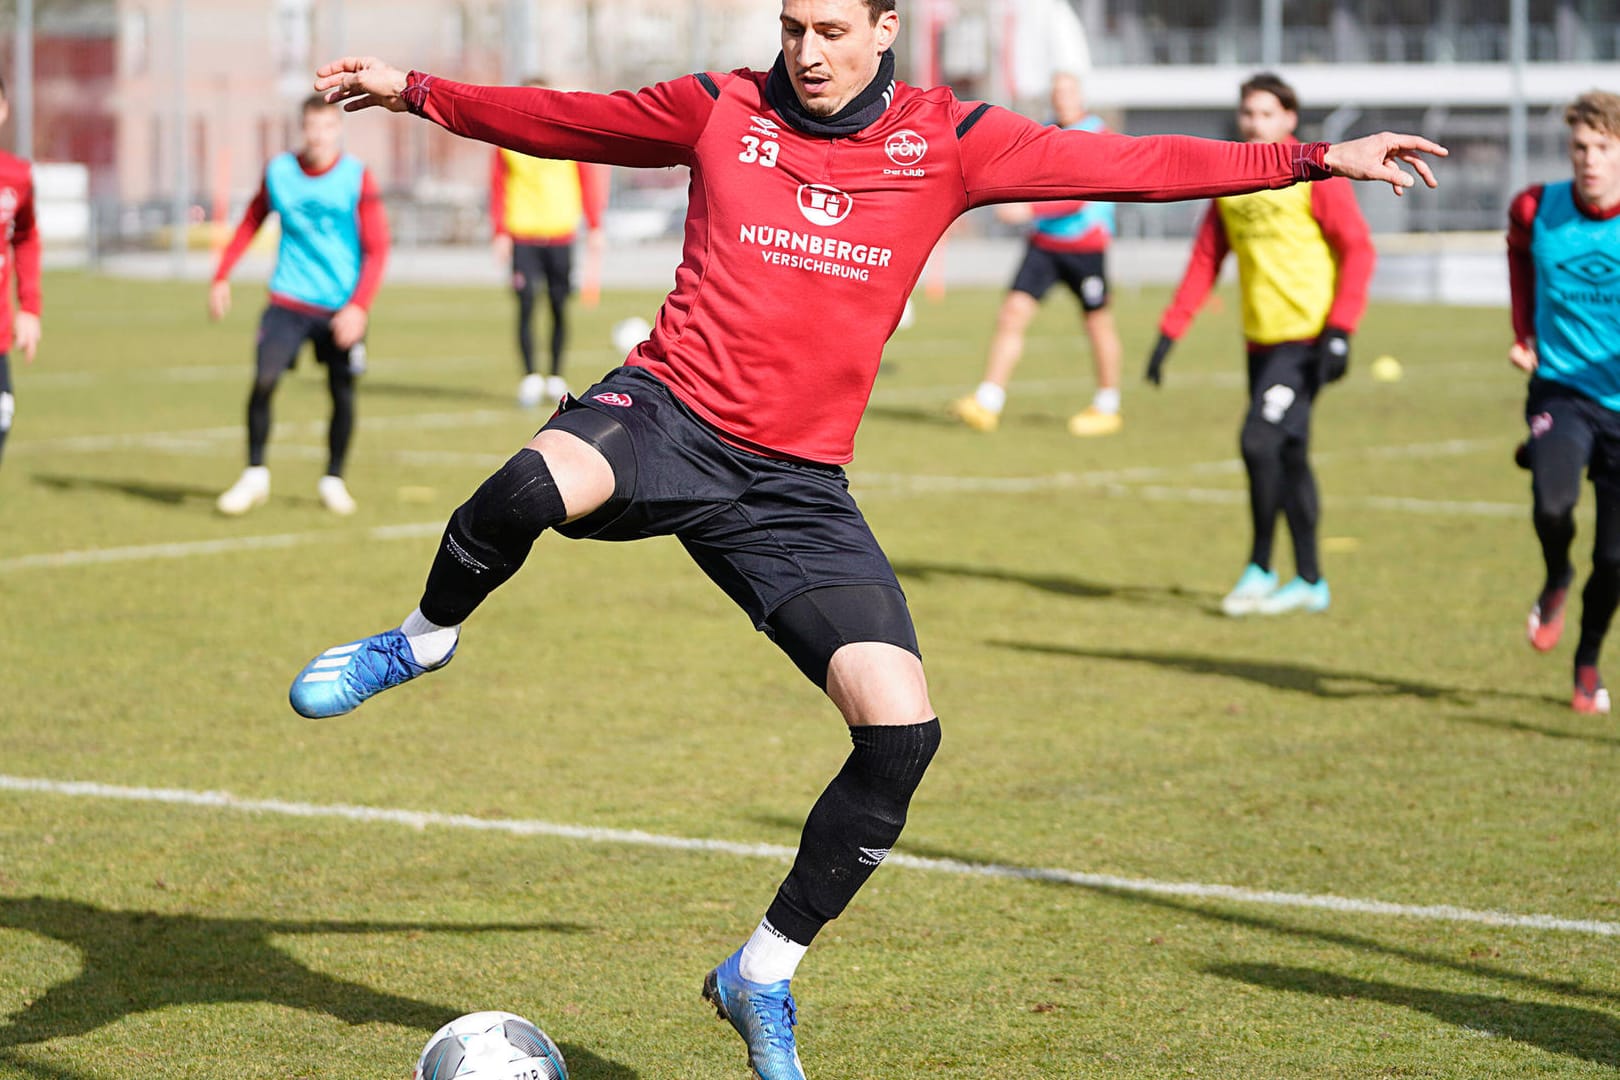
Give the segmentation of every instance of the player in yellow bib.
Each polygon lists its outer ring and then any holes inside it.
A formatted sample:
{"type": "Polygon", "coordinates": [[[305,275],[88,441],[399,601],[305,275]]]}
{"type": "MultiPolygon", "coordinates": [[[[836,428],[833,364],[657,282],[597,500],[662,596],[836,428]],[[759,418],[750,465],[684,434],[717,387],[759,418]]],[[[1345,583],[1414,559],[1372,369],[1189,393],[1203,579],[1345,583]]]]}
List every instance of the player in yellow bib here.
{"type": "MultiPolygon", "coordinates": [[[[601,246],[600,220],[603,198],[600,172],[578,162],[536,158],[499,147],[492,154],[490,212],[497,258],[511,263],[511,285],[518,300],[518,340],[524,372],[518,391],[518,403],[530,408],[546,397],[557,401],[568,391],[562,370],[567,334],[567,302],[573,290],[573,247],[582,219],[588,228],[587,242],[598,254],[601,246]],[[552,315],[549,374],[542,377],[537,368],[532,328],[536,297],[543,287],[552,315]]],[[[546,87],[546,80],[536,77],[525,82],[530,86],[546,87]]]]}
{"type": "MultiPolygon", "coordinates": [[[[1349,340],[1364,310],[1376,253],[1348,181],[1330,180],[1215,200],[1203,219],[1184,277],[1160,324],[1161,335],[1147,366],[1146,379],[1158,386],[1171,345],[1182,336],[1214,284],[1227,252],[1236,253],[1247,351],[1250,402],[1239,439],[1249,479],[1253,538],[1249,564],[1221,606],[1229,616],[1327,610],[1331,596],[1320,566],[1317,541],[1318,492],[1308,458],[1311,409],[1319,388],[1342,377],[1348,369],[1349,340]],[[1273,566],[1273,542],[1278,513],[1286,519],[1294,547],[1297,577],[1282,585],[1273,566]]],[[[1275,75],[1262,72],[1242,85],[1238,115],[1239,132],[1250,142],[1294,142],[1299,108],[1294,90],[1275,75]]]]}

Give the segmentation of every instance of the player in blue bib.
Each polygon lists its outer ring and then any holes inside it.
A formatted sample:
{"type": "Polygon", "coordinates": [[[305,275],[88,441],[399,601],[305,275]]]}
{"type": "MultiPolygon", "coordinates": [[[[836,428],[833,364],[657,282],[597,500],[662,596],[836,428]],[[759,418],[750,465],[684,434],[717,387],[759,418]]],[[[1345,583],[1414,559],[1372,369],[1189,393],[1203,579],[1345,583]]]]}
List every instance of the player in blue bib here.
{"type": "Polygon", "coordinates": [[[305,100],[302,113],[303,148],[297,153],[281,153],[268,163],[261,186],[219,262],[210,293],[210,315],[217,320],[230,309],[229,274],[271,211],[280,217],[281,235],[276,264],[269,286],[270,300],[260,321],[256,350],[256,375],[248,405],[248,466],[235,484],[217,499],[217,509],[228,515],[240,515],[267,501],[271,477],[265,459],[271,423],[270,401],[281,375],[292,367],[305,342],[312,343],[317,361],[325,367],[332,401],[327,468],[316,489],[323,505],[338,514],[352,514],[356,505],[342,477],[354,423],[354,383],[363,366],[369,306],[379,286],[388,248],[387,224],[375,179],[361,162],[340,150],[341,112],[318,95],[305,100]]]}
{"type": "Polygon", "coordinates": [[[1580,638],[1574,658],[1573,708],[1582,713],[1608,713],[1611,699],[1598,672],[1599,651],[1620,599],[1620,95],[1594,91],[1581,96],[1566,109],[1573,180],[1530,187],[1511,203],[1508,237],[1514,335],[1509,361],[1531,376],[1525,414],[1530,433],[1517,458],[1532,472],[1535,526],[1545,561],[1546,579],[1528,617],[1527,634],[1534,649],[1551,651],[1560,640],[1573,573],[1570,552],[1583,470],[1591,476],[1597,500],[1592,572],[1584,588],[1580,638]]]}
{"type": "MultiPolygon", "coordinates": [[[[976,392],[953,403],[952,413],[966,425],[984,433],[996,430],[1005,401],[1007,385],[1022,355],[1027,328],[1049,290],[1061,281],[1079,301],[1095,364],[1097,387],[1090,405],[1069,419],[1070,434],[1083,437],[1110,435],[1121,429],[1119,376],[1121,363],[1121,344],[1109,302],[1105,255],[1116,227],[1112,202],[1067,201],[1032,204],[1009,204],[997,208],[997,217],[1008,224],[1027,224],[1030,228],[1024,258],[1002,303],[988,353],[986,368],[976,392]]],[[[1099,132],[1107,130],[1099,117],[1087,112],[1081,83],[1073,74],[1059,73],[1052,78],[1051,95],[1055,126],[1074,131],[1099,132]]]]}

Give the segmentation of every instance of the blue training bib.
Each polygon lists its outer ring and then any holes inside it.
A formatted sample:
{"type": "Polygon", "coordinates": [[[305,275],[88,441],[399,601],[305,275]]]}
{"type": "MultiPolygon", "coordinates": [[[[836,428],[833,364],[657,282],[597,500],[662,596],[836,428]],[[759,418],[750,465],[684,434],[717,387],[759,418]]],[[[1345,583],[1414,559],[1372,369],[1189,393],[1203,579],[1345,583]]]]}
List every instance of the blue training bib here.
{"type": "Polygon", "coordinates": [[[1576,205],[1571,181],[1545,185],[1533,225],[1531,248],[1536,274],[1535,321],[1539,362],[1538,375],[1579,391],[1610,409],[1620,411],[1620,217],[1597,221],[1583,214],[1576,205]]]}
{"type": "Polygon", "coordinates": [[[271,205],[280,217],[281,237],[276,267],[270,286],[272,292],[315,307],[335,310],[347,304],[359,281],[361,257],[358,213],[365,167],[357,158],[344,154],[329,170],[317,176],[307,175],[294,154],[284,152],[271,161],[266,170],[266,185],[271,205]]]}

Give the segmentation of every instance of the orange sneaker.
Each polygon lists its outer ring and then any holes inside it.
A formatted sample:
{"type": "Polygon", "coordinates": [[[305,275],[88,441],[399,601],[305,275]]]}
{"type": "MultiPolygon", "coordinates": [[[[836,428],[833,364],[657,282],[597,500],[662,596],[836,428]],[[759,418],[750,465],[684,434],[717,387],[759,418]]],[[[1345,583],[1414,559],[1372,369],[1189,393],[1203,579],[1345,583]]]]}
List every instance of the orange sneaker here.
{"type": "Polygon", "coordinates": [[[1533,648],[1540,652],[1548,652],[1555,648],[1560,639],[1564,625],[1566,604],[1569,586],[1567,582],[1558,588],[1543,591],[1531,609],[1527,621],[1527,637],[1533,648]]]}
{"type": "Polygon", "coordinates": [[[1577,713],[1590,714],[1609,714],[1611,706],[1610,697],[1595,666],[1577,666],[1572,699],[1572,707],[1577,713]]]}

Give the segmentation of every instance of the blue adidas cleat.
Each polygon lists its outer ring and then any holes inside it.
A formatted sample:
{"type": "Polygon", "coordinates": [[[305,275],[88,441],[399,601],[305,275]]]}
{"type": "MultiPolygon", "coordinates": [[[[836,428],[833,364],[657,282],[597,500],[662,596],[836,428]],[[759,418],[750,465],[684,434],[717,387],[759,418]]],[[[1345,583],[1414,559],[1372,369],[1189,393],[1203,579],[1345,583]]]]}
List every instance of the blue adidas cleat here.
{"type": "Polygon", "coordinates": [[[338,716],[352,711],[367,699],[382,691],[444,666],[454,656],[454,645],[442,662],[432,667],[423,666],[416,661],[407,637],[397,628],[358,641],[330,648],[311,661],[294,680],[289,691],[289,703],[301,716],[314,719],[338,716]]]}
{"type": "Polygon", "coordinates": [[[760,1080],[806,1080],[795,1046],[796,1007],[787,980],[766,984],[749,982],[741,977],[739,967],[740,949],[705,977],[702,996],[714,1006],[719,1017],[729,1021],[747,1044],[751,1069],[760,1080]]]}
{"type": "Polygon", "coordinates": [[[1297,611],[1322,612],[1330,608],[1331,594],[1325,577],[1312,584],[1297,576],[1260,601],[1255,613],[1266,615],[1280,614],[1297,611]]]}

